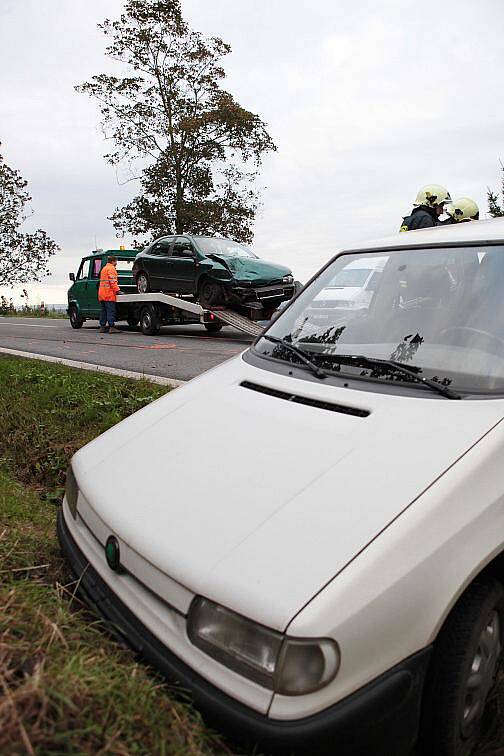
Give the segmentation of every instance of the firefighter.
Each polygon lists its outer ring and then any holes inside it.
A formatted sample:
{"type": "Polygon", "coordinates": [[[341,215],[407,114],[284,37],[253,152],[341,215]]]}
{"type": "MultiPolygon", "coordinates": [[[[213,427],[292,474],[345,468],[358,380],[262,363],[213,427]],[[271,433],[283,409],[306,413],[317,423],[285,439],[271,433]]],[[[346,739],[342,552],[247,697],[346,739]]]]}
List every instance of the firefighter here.
{"type": "Polygon", "coordinates": [[[404,218],[399,231],[406,231],[431,227],[439,225],[439,217],[444,213],[444,204],[451,201],[450,194],[446,188],[440,185],[434,184],[430,184],[421,188],[417,195],[412,213],[404,218]]]}
{"type": "Polygon", "coordinates": [[[455,200],[447,205],[446,212],[449,217],[443,224],[453,224],[475,220],[479,220],[479,208],[475,201],[469,198],[465,197],[455,200]]]}
{"type": "Polygon", "coordinates": [[[98,299],[100,303],[101,310],[100,317],[100,333],[123,333],[115,327],[116,313],[116,299],[117,295],[120,291],[116,269],[117,265],[117,258],[112,255],[108,257],[108,263],[101,269],[100,276],[100,281],[98,293],[98,299]]]}

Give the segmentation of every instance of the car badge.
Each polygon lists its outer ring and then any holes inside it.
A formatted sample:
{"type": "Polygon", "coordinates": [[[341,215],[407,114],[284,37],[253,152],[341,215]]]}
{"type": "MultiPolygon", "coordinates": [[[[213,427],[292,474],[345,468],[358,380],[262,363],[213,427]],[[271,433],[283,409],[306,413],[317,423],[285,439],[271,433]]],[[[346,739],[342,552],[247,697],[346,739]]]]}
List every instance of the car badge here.
{"type": "Polygon", "coordinates": [[[105,554],[107,563],[111,570],[116,571],[116,572],[120,571],[120,551],[119,544],[115,536],[110,535],[107,539],[105,549],[105,554]]]}

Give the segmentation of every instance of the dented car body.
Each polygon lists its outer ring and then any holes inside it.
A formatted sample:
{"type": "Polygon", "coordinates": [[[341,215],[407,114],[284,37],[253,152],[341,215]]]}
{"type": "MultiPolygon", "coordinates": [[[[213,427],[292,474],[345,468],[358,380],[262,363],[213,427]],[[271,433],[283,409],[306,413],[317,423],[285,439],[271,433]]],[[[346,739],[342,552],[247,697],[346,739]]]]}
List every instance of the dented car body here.
{"type": "Polygon", "coordinates": [[[164,237],[153,242],[136,257],[133,272],[139,292],[160,291],[194,296],[201,304],[242,306],[267,312],[272,311],[282,302],[290,299],[294,293],[294,281],[291,270],[287,267],[260,259],[246,247],[231,240],[222,238],[184,235],[164,237]]]}

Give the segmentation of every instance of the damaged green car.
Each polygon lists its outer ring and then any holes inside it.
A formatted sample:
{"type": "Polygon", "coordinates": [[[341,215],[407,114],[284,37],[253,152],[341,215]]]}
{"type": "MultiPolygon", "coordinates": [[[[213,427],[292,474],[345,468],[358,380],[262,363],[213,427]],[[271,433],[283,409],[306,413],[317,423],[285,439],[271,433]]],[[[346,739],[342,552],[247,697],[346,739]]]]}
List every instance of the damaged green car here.
{"type": "Polygon", "coordinates": [[[293,275],[289,268],[260,259],[246,247],[226,238],[184,235],[180,236],[166,236],[155,241],[136,256],[132,272],[139,293],[160,291],[182,295],[191,295],[204,306],[229,306],[234,308],[260,310],[266,318],[284,301],[291,299],[295,290],[293,275]]]}

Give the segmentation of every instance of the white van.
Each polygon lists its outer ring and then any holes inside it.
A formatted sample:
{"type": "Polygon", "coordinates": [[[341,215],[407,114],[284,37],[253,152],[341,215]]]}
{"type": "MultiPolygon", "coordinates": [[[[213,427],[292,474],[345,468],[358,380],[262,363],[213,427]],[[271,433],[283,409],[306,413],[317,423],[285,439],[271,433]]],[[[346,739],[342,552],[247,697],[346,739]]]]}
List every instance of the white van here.
{"type": "Polygon", "coordinates": [[[317,274],[248,350],[134,414],[80,450],[73,458],[59,524],[60,543],[91,602],[168,678],[178,680],[218,725],[266,748],[291,753],[408,754],[420,737],[430,754],[458,756],[470,753],[479,737],[484,708],[493,687],[504,636],[504,219],[410,232],[343,250],[317,274]],[[370,269],[384,259],[377,286],[367,306],[345,319],[341,308],[320,328],[312,321],[313,303],[335,278],[358,263],[370,269]]]}
{"type": "Polygon", "coordinates": [[[341,270],[330,280],[325,288],[314,298],[309,311],[311,321],[318,324],[329,321],[334,318],[335,310],[341,309],[346,310],[352,309],[356,311],[368,308],[374,292],[379,284],[379,280],[387,259],[386,257],[378,257],[372,260],[368,257],[362,260],[358,259],[350,263],[341,270]]]}

